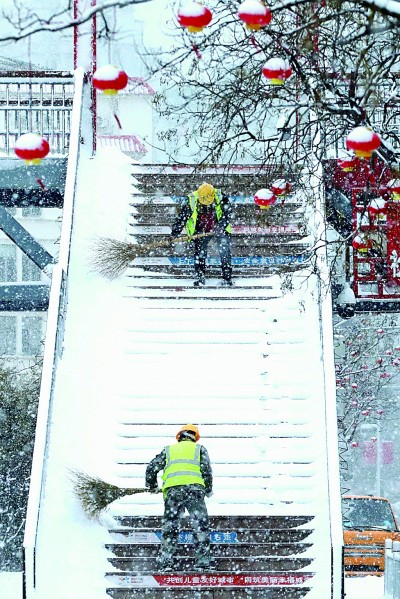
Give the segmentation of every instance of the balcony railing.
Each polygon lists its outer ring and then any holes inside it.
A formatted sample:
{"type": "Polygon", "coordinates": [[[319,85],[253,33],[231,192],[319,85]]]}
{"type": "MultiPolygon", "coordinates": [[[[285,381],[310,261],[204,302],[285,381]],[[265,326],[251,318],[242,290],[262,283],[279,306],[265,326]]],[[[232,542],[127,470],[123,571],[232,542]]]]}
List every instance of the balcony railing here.
{"type": "Polygon", "coordinates": [[[28,132],[38,133],[48,140],[50,147],[50,155],[61,156],[67,156],[70,138],[71,117],[74,89],[74,82],[73,73],[68,71],[53,72],[29,71],[8,72],[0,71],[0,153],[4,156],[13,156],[16,139],[21,135],[28,132]]]}

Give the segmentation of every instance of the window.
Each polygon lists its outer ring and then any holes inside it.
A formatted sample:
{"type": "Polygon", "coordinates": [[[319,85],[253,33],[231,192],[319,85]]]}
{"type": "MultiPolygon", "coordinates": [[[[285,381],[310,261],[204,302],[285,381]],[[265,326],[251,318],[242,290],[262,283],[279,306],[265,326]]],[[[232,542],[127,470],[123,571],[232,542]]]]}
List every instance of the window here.
{"type": "Polygon", "coordinates": [[[17,336],[16,331],[16,316],[0,316],[0,355],[15,355],[17,346],[16,339],[17,336]]]}
{"type": "Polygon", "coordinates": [[[22,254],[22,281],[41,281],[41,269],[29,258],[24,254],[22,254]]]}
{"type": "Polygon", "coordinates": [[[17,281],[17,270],[16,249],[16,245],[6,244],[0,244],[0,282],[13,282],[17,281]]]}
{"type": "Polygon", "coordinates": [[[22,318],[22,354],[32,356],[41,354],[43,350],[42,344],[43,338],[43,319],[39,316],[26,316],[22,318]]]}

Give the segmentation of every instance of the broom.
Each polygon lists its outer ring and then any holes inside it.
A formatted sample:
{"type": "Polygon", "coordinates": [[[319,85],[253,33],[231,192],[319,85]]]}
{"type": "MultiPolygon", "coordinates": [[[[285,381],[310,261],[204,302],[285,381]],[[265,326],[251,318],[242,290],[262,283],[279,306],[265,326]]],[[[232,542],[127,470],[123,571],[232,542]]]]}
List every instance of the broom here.
{"type": "Polygon", "coordinates": [[[114,279],[121,275],[136,257],[146,256],[152,250],[158,248],[167,247],[174,243],[188,242],[192,240],[215,235],[211,232],[194,235],[190,238],[186,236],[170,239],[145,245],[139,245],[106,237],[101,237],[92,244],[90,261],[93,269],[101,275],[109,279],[114,279]]]}
{"type": "Polygon", "coordinates": [[[101,513],[108,508],[109,504],[121,497],[128,495],[143,493],[161,493],[161,488],[154,491],[147,488],[123,488],[107,483],[98,477],[92,476],[80,471],[75,470],[71,470],[71,477],[74,487],[74,493],[82,505],[83,509],[90,519],[98,519],[101,513]]]}

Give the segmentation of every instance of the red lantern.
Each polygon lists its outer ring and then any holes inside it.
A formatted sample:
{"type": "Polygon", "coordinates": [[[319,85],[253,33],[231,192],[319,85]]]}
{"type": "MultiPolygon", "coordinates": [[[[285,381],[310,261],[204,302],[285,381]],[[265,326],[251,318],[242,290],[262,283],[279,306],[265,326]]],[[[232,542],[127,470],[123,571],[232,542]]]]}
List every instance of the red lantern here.
{"type": "Polygon", "coordinates": [[[400,199],[400,179],[392,179],[387,183],[387,187],[392,196],[392,200],[399,201],[400,199]]]}
{"type": "Polygon", "coordinates": [[[263,188],[263,189],[258,190],[254,196],[254,202],[262,209],[268,209],[275,203],[277,199],[275,195],[271,190],[263,188]]]}
{"type": "Polygon", "coordinates": [[[292,188],[291,184],[282,179],[281,179],[274,181],[271,186],[271,189],[274,194],[278,196],[284,196],[290,192],[292,188]]]}
{"type": "Polygon", "coordinates": [[[197,2],[190,2],[185,4],[179,9],[177,17],[180,25],[188,29],[188,31],[193,33],[202,31],[204,27],[210,24],[212,17],[211,11],[206,7],[197,2]]]}
{"type": "Polygon", "coordinates": [[[369,239],[365,239],[364,237],[360,235],[356,235],[352,241],[352,245],[355,250],[360,253],[365,253],[371,248],[372,244],[372,243],[369,239]]]}
{"type": "Polygon", "coordinates": [[[350,134],[347,137],[346,142],[346,146],[349,150],[353,150],[357,158],[370,158],[373,152],[380,146],[381,142],[379,135],[375,133],[367,127],[363,126],[359,126],[352,130],[350,134]]]}
{"type": "Polygon", "coordinates": [[[382,198],[381,197],[377,197],[377,198],[372,199],[368,207],[368,212],[371,219],[373,219],[377,217],[382,219],[385,213],[387,205],[386,201],[382,198]]]}
{"type": "Polygon", "coordinates": [[[239,18],[245,22],[247,28],[253,30],[258,30],[266,26],[270,23],[272,16],[271,12],[263,3],[258,0],[244,0],[240,6],[238,12],[239,18]]]}
{"type": "Polygon", "coordinates": [[[339,158],[338,161],[338,166],[345,172],[350,172],[354,171],[355,167],[357,166],[358,160],[356,156],[349,156],[347,157],[339,158]]]}
{"type": "Polygon", "coordinates": [[[287,60],[279,57],[273,57],[268,60],[264,65],[262,70],[263,74],[269,81],[273,85],[280,85],[284,84],[286,80],[292,75],[292,68],[287,60]]]}
{"type": "Polygon", "coordinates": [[[32,133],[27,133],[20,136],[16,141],[14,151],[19,158],[24,159],[27,164],[40,164],[41,160],[50,152],[49,142],[38,134],[32,133]]]}
{"type": "Polygon", "coordinates": [[[107,95],[115,95],[121,90],[125,88],[128,82],[128,76],[124,71],[113,65],[104,65],[96,70],[93,76],[93,84],[95,88],[103,92],[107,95]]]}

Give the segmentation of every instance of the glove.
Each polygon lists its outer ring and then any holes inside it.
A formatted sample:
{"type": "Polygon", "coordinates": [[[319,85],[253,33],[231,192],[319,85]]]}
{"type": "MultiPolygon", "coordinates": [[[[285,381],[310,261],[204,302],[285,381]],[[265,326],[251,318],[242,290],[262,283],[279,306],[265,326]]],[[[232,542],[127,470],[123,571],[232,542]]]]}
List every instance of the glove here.
{"type": "Polygon", "coordinates": [[[209,498],[213,496],[214,495],[213,491],[209,491],[205,493],[206,497],[209,498]]]}

